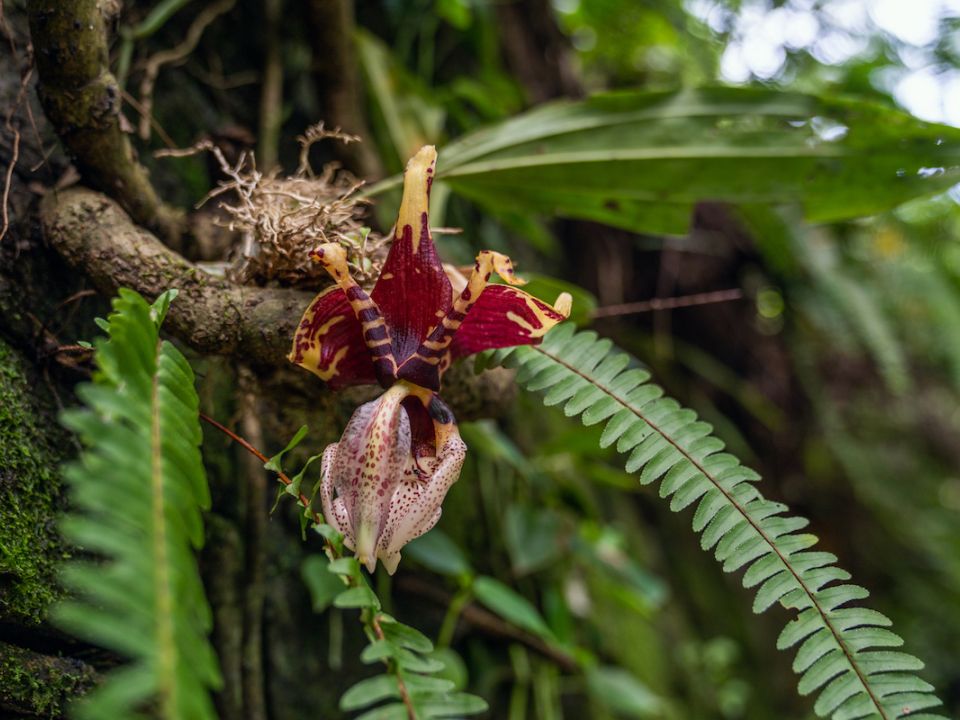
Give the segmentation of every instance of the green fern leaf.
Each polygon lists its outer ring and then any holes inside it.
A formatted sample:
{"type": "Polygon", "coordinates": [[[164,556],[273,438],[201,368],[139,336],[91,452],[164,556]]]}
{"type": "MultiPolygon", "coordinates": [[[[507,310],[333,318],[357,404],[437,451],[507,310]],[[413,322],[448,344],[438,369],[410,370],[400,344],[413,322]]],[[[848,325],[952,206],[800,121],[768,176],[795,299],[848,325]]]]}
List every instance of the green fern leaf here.
{"type": "Polygon", "coordinates": [[[201,439],[193,372],[182,354],[170,343],[159,340],[159,327],[174,292],[165,293],[151,306],[135,292],[121,289],[105,326],[108,337],[97,342],[95,382],[77,388],[87,408],[64,412],[63,423],[78,434],[85,447],[80,459],[65,468],[72,504],[62,526],[66,540],[103,561],[71,560],[62,568],[61,579],[75,597],[56,608],[55,619],[66,631],[127,657],[131,662],[107,675],[102,684],[75,707],[77,718],[142,718],[146,707],[155,709],[151,716],[167,720],[215,718],[208,691],[220,685],[217,661],[206,636],[212,623],[194,555],[204,539],[201,510],[209,507],[210,498],[199,450],[201,439]]]}
{"type": "Polygon", "coordinates": [[[727,572],[744,569],[743,586],[755,589],[754,610],[759,613],[778,603],[798,612],[781,633],[776,645],[783,650],[797,646],[793,668],[800,676],[798,691],[802,694],[819,693],[813,707],[818,716],[841,720],[890,720],[903,717],[930,720],[940,717],[920,712],[941,704],[932,687],[914,674],[923,664],[910,654],[884,649],[901,646],[902,639],[886,628],[892,623],[882,614],[850,604],[868,597],[866,589],[847,583],[851,575],[835,565],[835,555],[811,550],[818,538],[802,531],[809,523],[805,518],[786,515],[787,506],[766,500],[754,485],[761,477],[723,449],[723,442],[711,436],[712,428],[647,382],[647,372],[630,366],[636,362],[591,331],[578,333],[570,323],[552,330],[541,346],[512,348],[491,352],[485,362],[515,368],[520,385],[543,393],[546,405],[562,405],[566,416],[581,415],[586,424],[607,421],[599,442],[605,447],[616,443],[617,451],[626,455],[626,471],[639,473],[640,484],[660,482],[659,493],[675,512],[697,503],[692,522],[705,550],[712,550],[727,572]]]}
{"type": "MultiPolygon", "coordinates": [[[[360,658],[363,663],[385,663],[388,673],[362,680],[347,690],[340,699],[340,710],[357,711],[388,701],[364,712],[356,720],[428,720],[459,717],[485,712],[488,706],[481,698],[456,691],[452,681],[432,675],[444,669],[444,663],[430,656],[434,651],[433,642],[421,632],[382,612],[380,601],[362,574],[359,562],[353,557],[339,557],[319,566],[313,564],[317,571],[339,577],[347,587],[332,600],[335,607],[361,609],[361,620],[371,641],[361,653],[360,658]]],[[[322,584],[314,580],[310,588],[320,588],[322,584]]]]}

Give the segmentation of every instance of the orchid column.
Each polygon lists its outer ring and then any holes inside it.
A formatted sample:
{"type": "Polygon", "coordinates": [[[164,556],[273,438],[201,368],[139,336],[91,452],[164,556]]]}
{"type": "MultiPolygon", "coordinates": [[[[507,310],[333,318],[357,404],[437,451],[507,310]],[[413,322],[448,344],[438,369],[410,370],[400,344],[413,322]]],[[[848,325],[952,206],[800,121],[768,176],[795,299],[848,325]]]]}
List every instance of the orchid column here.
{"type": "Polygon", "coordinates": [[[564,293],[551,306],[512,286],[523,284],[515,275],[510,258],[495,252],[482,250],[469,277],[443,269],[430,233],[428,210],[430,188],[435,174],[436,149],[427,145],[409,161],[405,172],[403,197],[390,252],[370,295],[352,279],[344,249],[336,243],[321,244],[310,255],[331,274],[336,284],[320,293],[304,312],[288,359],[317,375],[335,390],[356,384],[380,384],[386,391],[376,400],[357,408],[340,441],[325,449],[322,462],[321,500],[326,520],[344,535],[346,544],[372,573],[379,558],[392,575],[399,563],[401,547],[431,529],[440,518],[442,500],[460,472],[467,451],[450,410],[439,396],[442,376],[453,360],[487,349],[539,343],[546,332],[569,315],[571,297],[564,293]],[[495,272],[507,285],[488,283],[495,272]]]}

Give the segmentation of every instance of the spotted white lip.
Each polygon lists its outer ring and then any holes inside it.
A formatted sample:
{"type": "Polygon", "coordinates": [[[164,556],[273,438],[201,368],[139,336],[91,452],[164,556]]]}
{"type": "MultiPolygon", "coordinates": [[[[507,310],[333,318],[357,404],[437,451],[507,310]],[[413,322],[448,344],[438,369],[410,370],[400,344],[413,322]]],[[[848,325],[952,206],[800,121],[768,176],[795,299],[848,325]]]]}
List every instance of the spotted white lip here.
{"type": "Polygon", "coordinates": [[[404,382],[398,382],[376,399],[361,406],[354,413],[340,441],[327,447],[322,458],[321,502],[326,520],[345,537],[345,544],[372,573],[379,558],[391,575],[399,564],[401,547],[431,529],[440,518],[442,503],[448,490],[458,478],[465,458],[466,446],[452,422],[438,438],[436,455],[416,458],[413,454],[410,420],[402,403],[407,397],[417,394],[417,389],[404,382]]]}

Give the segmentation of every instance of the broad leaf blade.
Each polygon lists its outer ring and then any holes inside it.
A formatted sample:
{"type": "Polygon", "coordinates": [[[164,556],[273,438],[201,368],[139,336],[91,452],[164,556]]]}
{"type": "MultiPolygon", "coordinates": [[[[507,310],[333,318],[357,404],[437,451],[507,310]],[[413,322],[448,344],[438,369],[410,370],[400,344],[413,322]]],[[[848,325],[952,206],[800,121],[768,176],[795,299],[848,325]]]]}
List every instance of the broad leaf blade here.
{"type": "Polygon", "coordinates": [[[873,214],[893,207],[908,199],[940,190],[960,181],[960,130],[919,120],[901,111],[869,101],[825,98],[767,89],[721,87],[696,90],[603,93],[581,101],[552,103],[492,127],[475,132],[444,148],[438,163],[438,176],[456,191],[489,206],[595,220],[637,231],[684,233],[694,204],[700,201],[776,204],[800,202],[809,221],[831,221],[873,214]]]}

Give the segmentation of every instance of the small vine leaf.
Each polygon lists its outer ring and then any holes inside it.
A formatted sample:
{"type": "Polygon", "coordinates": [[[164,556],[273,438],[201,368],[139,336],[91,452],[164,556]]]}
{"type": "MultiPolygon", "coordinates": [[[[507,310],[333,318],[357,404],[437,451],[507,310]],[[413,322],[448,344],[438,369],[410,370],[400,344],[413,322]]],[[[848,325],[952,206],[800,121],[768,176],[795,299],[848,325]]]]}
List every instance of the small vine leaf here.
{"type": "Polygon", "coordinates": [[[288,443],[285,448],[270,458],[264,465],[265,469],[278,473],[282,472],[282,461],[284,456],[298,445],[304,438],[308,431],[308,426],[302,425],[292,439],[288,443]]]}
{"type": "Polygon", "coordinates": [[[348,711],[360,709],[386,699],[401,697],[396,676],[392,675],[380,675],[362,680],[346,691],[340,700],[339,706],[341,710],[348,711]]]}

